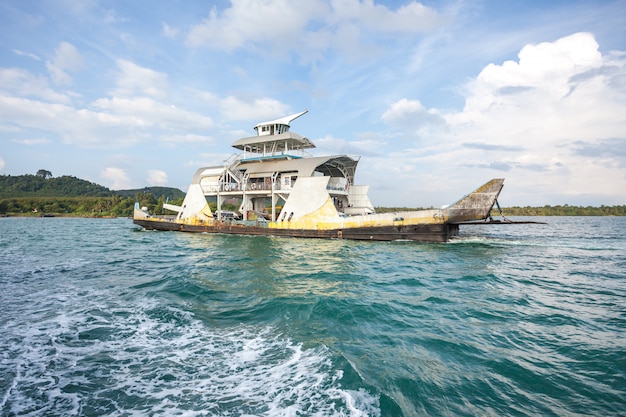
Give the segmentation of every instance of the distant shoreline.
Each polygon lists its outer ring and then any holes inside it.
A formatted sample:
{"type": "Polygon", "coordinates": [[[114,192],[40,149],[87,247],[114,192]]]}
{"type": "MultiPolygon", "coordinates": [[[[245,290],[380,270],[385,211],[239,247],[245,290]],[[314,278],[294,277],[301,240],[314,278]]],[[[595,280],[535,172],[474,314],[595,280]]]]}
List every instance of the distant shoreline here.
{"type": "Polygon", "coordinates": [[[103,216],[95,215],[85,215],[69,213],[51,213],[39,214],[39,215],[35,213],[31,214],[27,213],[0,213],[0,218],[78,218],[101,219],[131,218],[128,216],[124,216],[102,215],[103,216]]]}

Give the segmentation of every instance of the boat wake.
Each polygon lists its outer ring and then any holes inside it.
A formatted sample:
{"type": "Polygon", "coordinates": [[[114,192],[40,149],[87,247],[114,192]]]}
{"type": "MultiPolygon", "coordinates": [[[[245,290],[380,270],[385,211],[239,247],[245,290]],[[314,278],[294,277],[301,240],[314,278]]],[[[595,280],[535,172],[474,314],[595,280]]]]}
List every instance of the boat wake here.
{"type": "MultiPolygon", "coordinates": [[[[110,299],[101,305],[78,303],[60,315],[52,312],[35,325],[19,324],[14,317],[2,325],[4,358],[0,366],[0,373],[9,377],[1,384],[5,395],[0,406],[1,411],[10,415],[125,415],[136,413],[148,415],[379,415],[378,398],[361,389],[353,390],[342,388],[343,371],[333,368],[333,357],[325,346],[306,348],[278,334],[274,329],[243,325],[225,328],[212,328],[189,313],[174,307],[165,307],[145,298],[131,307],[119,306],[112,308],[110,299]]],[[[89,294],[92,300],[108,298],[106,294],[89,294]]]]}

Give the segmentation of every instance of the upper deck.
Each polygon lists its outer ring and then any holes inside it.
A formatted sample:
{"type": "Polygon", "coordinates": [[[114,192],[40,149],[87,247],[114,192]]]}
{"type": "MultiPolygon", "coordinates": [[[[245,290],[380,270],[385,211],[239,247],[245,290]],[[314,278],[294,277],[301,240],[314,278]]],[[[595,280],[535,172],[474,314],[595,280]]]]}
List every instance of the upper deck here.
{"type": "Polygon", "coordinates": [[[254,128],[258,135],[237,140],[231,145],[235,148],[243,151],[242,161],[253,159],[256,160],[269,158],[292,157],[301,157],[305,156],[305,150],[316,147],[309,139],[298,134],[289,131],[290,123],[297,118],[308,112],[306,109],[305,111],[289,116],[275,120],[257,124],[254,128]]]}

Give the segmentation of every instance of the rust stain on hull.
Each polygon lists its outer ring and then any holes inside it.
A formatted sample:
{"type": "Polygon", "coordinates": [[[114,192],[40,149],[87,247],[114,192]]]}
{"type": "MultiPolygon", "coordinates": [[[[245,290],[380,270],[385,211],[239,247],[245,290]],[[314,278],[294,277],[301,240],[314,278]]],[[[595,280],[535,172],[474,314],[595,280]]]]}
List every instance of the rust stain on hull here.
{"type": "Polygon", "coordinates": [[[252,226],[226,222],[216,222],[210,225],[196,225],[140,219],[135,219],[134,223],[150,230],[174,231],[196,233],[218,233],[225,234],[312,238],[361,240],[382,241],[407,240],[425,242],[445,242],[458,234],[459,227],[455,224],[437,224],[402,226],[386,226],[323,230],[291,229],[272,229],[262,226],[252,226]]]}

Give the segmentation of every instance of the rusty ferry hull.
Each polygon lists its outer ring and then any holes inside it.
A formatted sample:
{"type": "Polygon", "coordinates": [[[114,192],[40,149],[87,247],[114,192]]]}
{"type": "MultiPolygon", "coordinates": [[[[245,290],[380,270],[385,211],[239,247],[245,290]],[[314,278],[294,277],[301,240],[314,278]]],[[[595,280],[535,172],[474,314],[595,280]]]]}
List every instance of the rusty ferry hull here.
{"type": "Polygon", "coordinates": [[[382,241],[409,240],[423,242],[443,243],[458,235],[459,224],[437,224],[374,226],[345,229],[315,230],[305,229],[277,229],[264,226],[244,224],[227,221],[217,221],[212,224],[185,224],[153,219],[135,219],[134,223],[148,230],[154,230],[199,233],[212,233],[242,235],[311,238],[361,240],[382,241]]]}
{"type": "Polygon", "coordinates": [[[232,146],[242,152],[220,165],[200,168],[194,175],[181,205],[164,204],[163,209],[171,211],[176,215],[156,215],[137,203],[134,212],[134,223],[147,229],[185,232],[337,239],[372,240],[376,241],[409,240],[425,242],[445,242],[457,234],[461,223],[487,219],[503,186],[504,179],[492,179],[449,207],[440,209],[376,213],[368,195],[369,186],[356,184],[354,180],[359,159],[345,155],[311,156],[304,151],[316,147],[310,140],[289,130],[291,121],[306,113],[305,111],[280,119],[258,124],[255,128],[258,135],[237,140],[232,146]],[[222,206],[226,203],[239,205],[237,212],[224,212],[222,206]]]}

